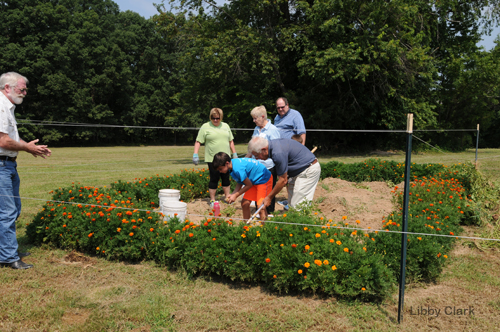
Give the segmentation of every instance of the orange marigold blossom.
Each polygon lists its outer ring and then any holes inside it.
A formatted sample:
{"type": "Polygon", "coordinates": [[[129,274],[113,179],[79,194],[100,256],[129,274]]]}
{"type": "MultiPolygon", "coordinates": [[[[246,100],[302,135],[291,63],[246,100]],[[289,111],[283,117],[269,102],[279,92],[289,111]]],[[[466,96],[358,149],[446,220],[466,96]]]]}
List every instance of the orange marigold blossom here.
{"type": "Polygon", "coordinates": [[[337,269],[336,265],[333,265],[332,268],[333,271],[337,269]]]}
{"type": "Polygon", "coordinates": [[[309,268],[310,267],[310,263],[308,262],[307,261],[304,265],[304,267],[309,268]]]}
{"type": "Polygon", "coordinates": [[[121,228],[117,228],[117,232],[121,232],[121,228]]]}
{"type": "Polygon", "coordinates": [[[190,232],[189,237],[193,237],[194,235],[195,234],[191,233],[190,232]]]}
{"type": "Polygon", "coordinates": [[[310,246],[308,245],[306,245],[305,248],[305,250],[309,250],[310,246]]]}
{"type": "Polygon", "coordinates": [[[266,258],[265,261],[266,263],[270,263],[271,259],[270,261],[270,258],[266,258]]]}
{"type": "Polygon", "coordinates": [[[153,232],[154,230],[154,228],[150,228],[150,231],[153,232]]]}
{"type": "Polygon", "coordinates": [[[349,250],[346,246],[346,248],[344,248],[344,252],[349,252],[349,250]]]}
{"type": "Polygon", "coordinates": [[[177,230],[176,229],[175,234],[179,234],[180,232],[180,230],[177,230]]]}
{"type": "Polygon", "coordinates": [[[135,233],[131,232],[130,231],[129,236],[133,236],[134,234],[135,233]]]}
{"type": "Polygon", "coordinates": [[[319,266],[323,265],[322,264],[321,260],[316,259],[315,261],[314,259],[314,263],[319,266]]]}
{"type": "Polygon", "coordinates": [[[298,246],[296,244],[292,244],[292,248],[296,248],[298,246]]]}
{"type": "Polygon", "coordinates": [[[324,260],[323,263],[325,265],[329,265],[329,261],[328,260],[324,260]]]}
{"type": "Polygon", "coordinates": [[[302,274],[303,272],[300,268],[298,271],[298,274],[302,274]]]}
{"type": "Polygon", "coordinates": [[[317,233],[316,233],[315,237],[317,238],[321,237],[321,234],[317,233]]]}
{"type": "Polygon", "coordinates": [[[361,289],[362,291],[366,291],[366,288],[362,287],[361,289]]]}

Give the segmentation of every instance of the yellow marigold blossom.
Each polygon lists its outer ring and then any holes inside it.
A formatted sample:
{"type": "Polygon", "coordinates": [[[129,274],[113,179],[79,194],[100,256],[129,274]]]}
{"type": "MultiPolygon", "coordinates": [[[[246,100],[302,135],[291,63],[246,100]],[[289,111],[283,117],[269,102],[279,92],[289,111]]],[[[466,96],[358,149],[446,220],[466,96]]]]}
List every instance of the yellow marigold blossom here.
{"type": "Polygon", "coordinates": [[[243,238],[246,238],[246,235],[245,234],[241,234],[242,239],[243,238]]]}
{"type": "Polygon", "coordinates": [[[304,265],[304,267],[309,268],[310,267],[310,263],[308,262],[307,261],[304,265]]]}
{"type": "Polygon", "coordinates": [[[336,241],[337,246],[338,245],[341,245],[342,244],[341,241],[337,240],[339,241],[336,241]]]}

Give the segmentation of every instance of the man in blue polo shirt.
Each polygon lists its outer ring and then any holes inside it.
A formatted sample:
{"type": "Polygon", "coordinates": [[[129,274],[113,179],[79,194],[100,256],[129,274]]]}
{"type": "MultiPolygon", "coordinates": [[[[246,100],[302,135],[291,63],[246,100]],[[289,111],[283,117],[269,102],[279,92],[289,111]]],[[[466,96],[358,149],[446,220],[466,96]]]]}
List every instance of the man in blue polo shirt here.
{"type": "Polygon", "coordinates": [[[286,98],[281,97],[276,100],[277,115],[274,120],[274,124],[280,132],[280,138],[287,138],[291,139],[294,134],[299,134],[302,138],[302,144],[305,145],[306,137],[306,130],[305,125],[303,119],[301,115],[298,111],[289,108],[288,102],[286,98]]]}
{"type": "Polygon", "coordinates": [[[288,183],[289,206],[294,207],[307,200],[309,202],[313,200],[316,187],[320,177],[321,168],[314,154],[306,147],[294,140],[288,139],[282,139],[270,140],[260,137],[254,137],[249,143],[248,148],[248,152],[253,154],[258,159],[264,159],[271,158],[275,164],[278,180],[275,186],[271,192],[264,200],[265,206],[268,206],[273,198],[281,191],[284,186],[288,183]]]}

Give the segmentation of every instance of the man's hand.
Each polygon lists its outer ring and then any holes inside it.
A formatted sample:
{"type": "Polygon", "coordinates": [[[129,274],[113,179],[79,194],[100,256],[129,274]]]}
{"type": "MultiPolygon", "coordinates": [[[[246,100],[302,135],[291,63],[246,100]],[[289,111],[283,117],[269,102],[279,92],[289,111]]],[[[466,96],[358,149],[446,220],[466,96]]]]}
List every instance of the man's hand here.
{"type": "Polygon", "coordinates": [[[51,156],[51,151],[52,150],[48,149],[47,145],[36,145],[37,142],[38,144],[39,139],[34,140],[26,143],[26,152],[32,153],[31,154],[35,157],[41,156],[44,159],[51,156]]]}
{"type": "Polygon", "coordinates": [[[199,157],[197,153],[194,153],[193,156],[192,161],[193,159],[193,164],[196,165],[198,165],[199,161],[199,157]]]}
{"type": "Polygon", "coordinates": [[[271,200],[270,196],[266,196],[263,201],[264,206],[266,209],[269,205],[270,206],[272,199],[271,200]]]}

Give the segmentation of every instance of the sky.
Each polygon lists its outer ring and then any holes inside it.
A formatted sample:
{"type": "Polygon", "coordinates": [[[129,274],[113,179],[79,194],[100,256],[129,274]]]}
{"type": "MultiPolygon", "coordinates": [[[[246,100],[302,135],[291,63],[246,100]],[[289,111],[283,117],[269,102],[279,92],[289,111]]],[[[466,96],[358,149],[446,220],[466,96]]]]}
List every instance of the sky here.
{"type": "MultiPolygon", "coordinates": [[[[161,3],[163,0],[112,0],[118,4],[121,11],[130,10],[136,12],[145,18],[149,18],[158,12],[153,4],[154,3],[161,3]]],[[[495,44],[494,41],[496,37],[500,34],[500,27],[496,27],[493,32],[491,36],[484,36],[482,41],[478,45],[484,47],[488,51],[494,48],[495,44]]],[[[225,0],[216,0],[216,2],[221,4],[225,2],[225,0]]],[[[168,0],[164,1],[168,4],[168,0]]]]}

